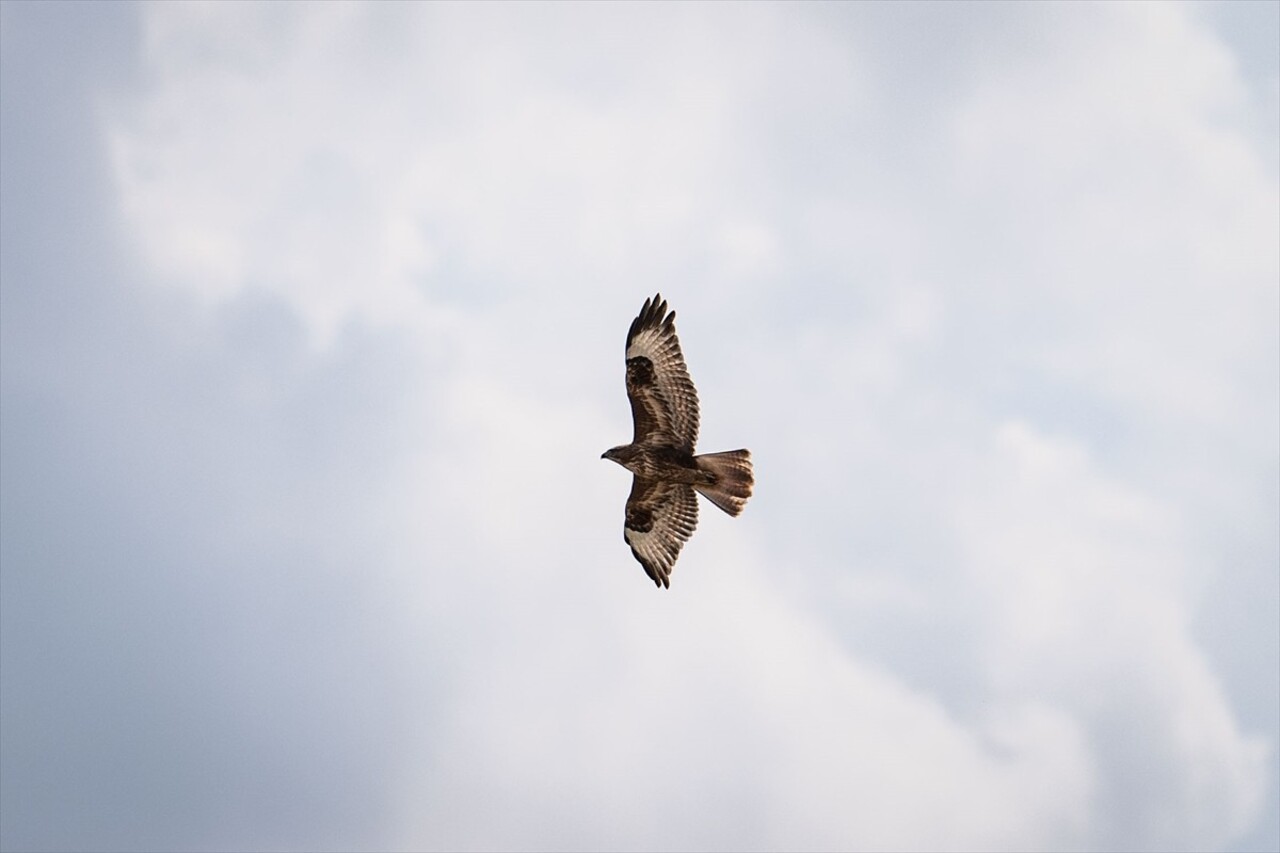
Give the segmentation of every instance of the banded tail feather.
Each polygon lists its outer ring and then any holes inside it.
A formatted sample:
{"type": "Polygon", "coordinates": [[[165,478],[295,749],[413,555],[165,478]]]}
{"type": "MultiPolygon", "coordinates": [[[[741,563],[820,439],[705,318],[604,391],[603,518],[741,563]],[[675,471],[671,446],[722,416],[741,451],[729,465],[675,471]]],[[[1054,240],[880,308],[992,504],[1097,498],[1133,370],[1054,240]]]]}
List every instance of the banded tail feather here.
{"type": "Polygon", "coordinates": [[[745,449],[700,455],[694,458],[701,470],[709,472],[716,477],[716,482],[708,485],[696,484],[695,489],[730,516],[739,516],[747,500],[752,494],[754,482],[753,470],[749,451],[745,449]]]}

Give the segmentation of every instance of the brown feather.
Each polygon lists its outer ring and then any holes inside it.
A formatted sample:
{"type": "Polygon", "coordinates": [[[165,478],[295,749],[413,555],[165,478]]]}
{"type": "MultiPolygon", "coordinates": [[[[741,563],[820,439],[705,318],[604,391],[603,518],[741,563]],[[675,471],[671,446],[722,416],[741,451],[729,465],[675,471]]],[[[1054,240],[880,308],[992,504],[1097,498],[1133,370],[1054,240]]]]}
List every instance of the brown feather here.
{"type": "Polygon", "coordinates": [[[635,478],[626,507],[626,521],[624,525],[624,539],[646,572],[657,585],[668,587],[670,575],[681,549],[696,528],[698,509],[693,489],[687,485],[635,478]]]}
{"type": "Polygon", "coordinates": [[[669,444],[691,452],[696,443],[699,426],[699,409],[697,393],[686,366],[674,325],[675,313],[667,311],[667,303],[658,295],[646,302],[640,313],[632,323],[627,336],[627,390],[632,409],[635,429],[633,443],[669,444]]]}
{"type": "Polygon", "coordinates": [[[603,455],[631,471],[635,477],[625,510],[624,539],[655,585],[668,588],[672,570],[683,546],[695,530],[699,516],[695,489],[732,516],[739,514],[752,491],[754,481],[749,451],[742,450],[699,456],[693,455],[699,428],[699,407],[697,393],[685,364],[674,324],[675,314],[659,294],[647,300],[628,330],[626,350],[626,386],[634,423],[633,443],[610,449],[603,455]]]}

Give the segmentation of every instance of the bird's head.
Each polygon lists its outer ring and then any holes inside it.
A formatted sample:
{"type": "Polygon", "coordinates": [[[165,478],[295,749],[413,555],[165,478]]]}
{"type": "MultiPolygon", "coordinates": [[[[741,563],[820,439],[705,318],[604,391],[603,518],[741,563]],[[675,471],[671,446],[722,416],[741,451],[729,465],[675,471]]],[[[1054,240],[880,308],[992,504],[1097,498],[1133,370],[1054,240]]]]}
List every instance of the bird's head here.
{"type": "Polygon", "coordinates": [[[629,458],[630,447],[625,445],[611,448],[603,453],[601,458],[611,460],[625,467],[626,460],[629,458]]]}

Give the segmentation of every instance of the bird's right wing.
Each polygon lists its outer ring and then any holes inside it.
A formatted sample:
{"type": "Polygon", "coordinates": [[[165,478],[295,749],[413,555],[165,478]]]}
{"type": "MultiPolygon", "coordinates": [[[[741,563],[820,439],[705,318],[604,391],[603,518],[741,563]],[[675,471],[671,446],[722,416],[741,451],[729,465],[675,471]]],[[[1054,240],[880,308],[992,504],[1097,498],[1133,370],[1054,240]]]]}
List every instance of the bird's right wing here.
{"type": "Polygon", "coordinates": [[[698,506],[694,490],[690,485],[646,480],[635,477],[626,505],[624,537],[635,557],[657,586],[669,587],[669,578],[683,544],[690,538],[697,524],[698,506]]]}

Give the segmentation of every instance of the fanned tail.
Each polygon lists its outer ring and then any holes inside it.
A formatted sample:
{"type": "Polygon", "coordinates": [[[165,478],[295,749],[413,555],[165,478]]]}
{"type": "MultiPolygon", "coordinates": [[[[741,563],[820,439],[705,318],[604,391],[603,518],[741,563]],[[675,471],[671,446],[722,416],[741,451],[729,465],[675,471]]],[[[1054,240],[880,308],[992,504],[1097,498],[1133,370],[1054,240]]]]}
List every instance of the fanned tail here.
{"type": "Polygon", "coordinates": [[[754,481],[750,452],[745,449],[731,451],[700,455],[694,458],[700,469],[715,475],[716,481],[712,484],[696,484],[695,489],[730,516],[738,516],[752,493],[754,481]]]}

